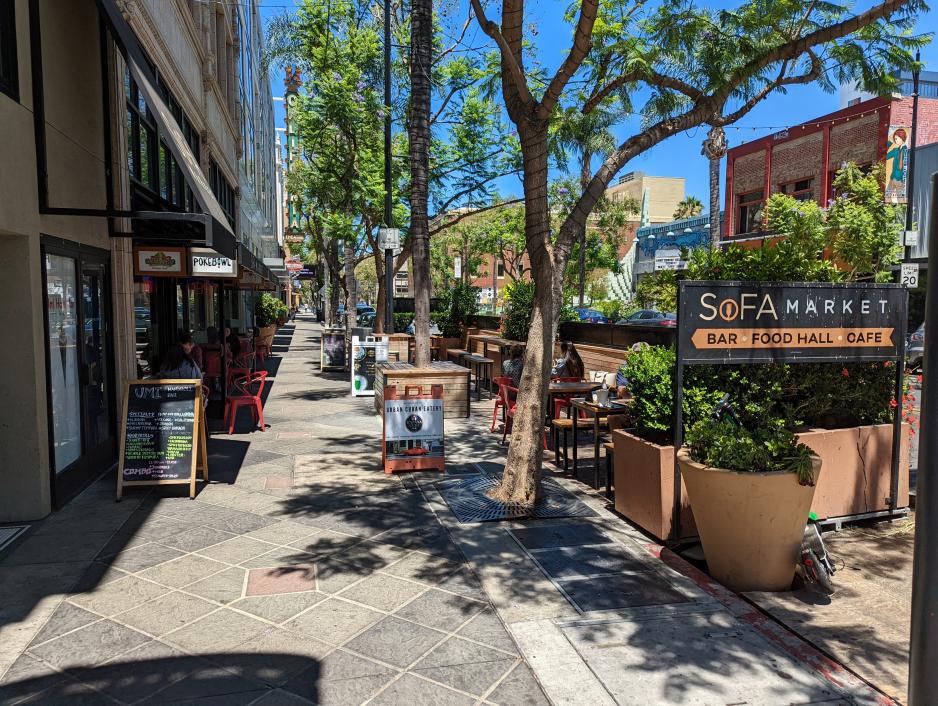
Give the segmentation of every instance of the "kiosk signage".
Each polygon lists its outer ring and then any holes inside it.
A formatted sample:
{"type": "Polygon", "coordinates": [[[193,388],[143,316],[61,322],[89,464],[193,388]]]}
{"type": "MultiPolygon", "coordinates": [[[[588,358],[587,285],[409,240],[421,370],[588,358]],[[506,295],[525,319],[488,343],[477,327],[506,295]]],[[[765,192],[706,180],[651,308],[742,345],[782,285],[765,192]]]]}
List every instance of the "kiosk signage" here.
{"type": "Polygon", "coordinates": [[[442,385],[431,385],[428,393],[424,393],[420,386],[407,386],[403,394],[399,396],[397,385],[384,388],[384,407],[383,460],[385,473],[419,470],[444,470],[444,405],[442,385]]]}
{"type": "Polygon", "coordinates": [[[322,333],[321,348],[321,370],[344,370],[346,366],[345,353],[346,353],[345,338],[345,333],[344,329],[324,329],[322,333]]]}
{"type": "Polygon", "coordinates": [[[389,341],[387,337],[380,339],[368,335],[363,342],[358,336],[353,336],[351,347],[351,392],[353,396],[374,396],[375,369],[376,363],[383,363],[388,361],[388,355],[389,341]]]}

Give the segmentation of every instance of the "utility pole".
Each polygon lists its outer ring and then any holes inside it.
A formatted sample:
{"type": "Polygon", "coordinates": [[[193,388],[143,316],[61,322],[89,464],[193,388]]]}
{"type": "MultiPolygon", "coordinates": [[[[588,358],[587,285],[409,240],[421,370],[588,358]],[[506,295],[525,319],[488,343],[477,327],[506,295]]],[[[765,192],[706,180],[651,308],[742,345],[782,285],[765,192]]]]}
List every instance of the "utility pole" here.
{"type": "MultiPolygon", "coordinates": [[[[906,199],[906,221],[905,228],[907,232],[913,229],[914,223],[913,219],[914,215],[913,210],[915,193],[914,189],[915,183],[915,161],[917,133],[919,90],[919,81],[920,73],[918,67],[921,52],[917,51],[915,56],[916,66],[912,73],[913,86],[912,97],[913,102],[912,107],[911,134],[910,138],[907,188],[906,199]]],[[[911,248],[905,244],[905,233],[903,239],[903,261],[909,261],[911,253],[911,248]]]]}
{"type": "MultiPolygon", "coordinates": [[[[392,179],[392,134],[391,109],[391,0],[385,0],[384,5],[384,101],[385,105],[384,122],[384,180],[385,184],[384,219],[386,231],[393,228],[392,179]]],[[[385,237],[385,288],[386,292],[384,333],[394,333],[393,315],[394,311],[394,251],[385,237]]]]}
{"type": "MultiPolygon", "coordinates": [[[[927,706],[933,703],[938,690],[938,624],[938,551],[938,480],[934,475],[938,466],[938,435],[933,432],[921,434],[917,480],[914,555],[913,566],[908,706],[927,706]]],[[[925,330],[933,332],[931,337],[926,336],[923,360],[924,379],[921,403],[920,427],[923,431],[933,426],[938,418],[938,380],[933,371],[938,370],[938,347],[934,333],[938,330],[938,278],[929,276],[927,284],[925,330]]],[[[938,262],[938,173],[932,175],[928,244],[929,262],[938,262]]]]}

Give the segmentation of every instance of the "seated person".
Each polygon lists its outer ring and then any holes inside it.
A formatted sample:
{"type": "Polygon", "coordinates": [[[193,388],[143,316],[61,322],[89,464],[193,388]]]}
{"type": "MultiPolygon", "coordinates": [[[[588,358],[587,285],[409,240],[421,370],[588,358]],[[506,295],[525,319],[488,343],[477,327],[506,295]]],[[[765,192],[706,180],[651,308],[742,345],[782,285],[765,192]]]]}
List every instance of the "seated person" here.
{"type": "Polygon", "coordinates": [[[157,377],[164,379],[196,379],[201,380],[202,376],[200,368],[192,359],[186,349],[192,347],[191,336],[187,344],[183,342],[172,345],[167,352],[157,377]]]}
{"type": "Polygon", "coordinates": [[[584,365],[573,343],[565,340],[561,345],[561,351],[565,354],[562,358],[558,360],[551,372],[551,377],[571,378],[582,379],[584,372],[584,365]]]}
{"type": "Polygon", "coordinates": [[[524,349],[519,344],[513,344],[509,350],[509,359],[502,361],[502,370],[504,375],[511,378],[514,387],[519,387],[521,377],[523,370],[523,355],[524,349]]]}

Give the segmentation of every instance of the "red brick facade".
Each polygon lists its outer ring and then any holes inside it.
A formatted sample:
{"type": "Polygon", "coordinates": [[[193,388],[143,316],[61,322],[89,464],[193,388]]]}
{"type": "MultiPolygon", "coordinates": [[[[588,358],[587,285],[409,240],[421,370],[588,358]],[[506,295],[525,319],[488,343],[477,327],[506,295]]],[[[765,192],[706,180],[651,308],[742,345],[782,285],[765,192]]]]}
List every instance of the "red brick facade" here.
{"type": "MultiPolygon", "coordinates": [[[[876,98],[821,117],[817,119],[730,149],[727,154],[724,231],[727,238],[746,231],[740,207],[784,190],[826,205],[831,193],[831,181],[835,172],[848,160],[866,166],[884,159],[889,126],[907,126],[911,124],[912,98],[876,98]]],[[[920,99],[916,141],[918,146],[938,142],[938,100],[920,99]]]]}

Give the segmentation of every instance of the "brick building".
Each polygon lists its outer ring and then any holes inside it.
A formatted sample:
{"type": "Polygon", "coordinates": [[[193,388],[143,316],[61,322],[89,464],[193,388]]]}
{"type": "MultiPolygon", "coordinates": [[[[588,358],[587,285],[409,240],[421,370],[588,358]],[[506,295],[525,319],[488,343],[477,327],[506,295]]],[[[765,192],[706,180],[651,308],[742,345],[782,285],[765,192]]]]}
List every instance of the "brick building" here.
{"type": "MultiPolygon", "coordinates": [[[[763,205],[768,196],[781,191],[803,200],[812,199],[823,205],[832,197],[831,183],[834,175],[844,162],[852,161],[863,167],[885,160],[891,126],[908,129],[911,124],[912,102],[911,97],[895,98],[885,97],[868,100],[730,149],[727,154],[724,235],[729,239],[758,231],[763,205]]],[[[938,142],[938,99],[919,98],[917,146],[938,142]]]]}

